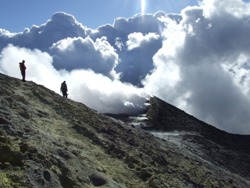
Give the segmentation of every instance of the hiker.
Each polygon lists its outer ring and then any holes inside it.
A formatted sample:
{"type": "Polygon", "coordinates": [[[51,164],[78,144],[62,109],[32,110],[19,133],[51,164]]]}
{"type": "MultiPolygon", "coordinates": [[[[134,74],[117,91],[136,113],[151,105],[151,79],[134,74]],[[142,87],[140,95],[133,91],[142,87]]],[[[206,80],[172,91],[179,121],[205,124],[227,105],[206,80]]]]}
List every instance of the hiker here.
{"type": "Polygon", "coordinates": [[[67,92],[68,91],[66,81],[64,81],[63,83],[62,81],[61,87],[61,91],[63,95],[63,97],[67,98],[68,95],[67,92]]]}
{"type": "Polygon", "coordinates": [[[25,63],[24,65],[25,61],[26,60],[21,60],[23,61],[19,63],[20,70],[22,75],[22,81],[25,82],[26,68],[25,63]]]}

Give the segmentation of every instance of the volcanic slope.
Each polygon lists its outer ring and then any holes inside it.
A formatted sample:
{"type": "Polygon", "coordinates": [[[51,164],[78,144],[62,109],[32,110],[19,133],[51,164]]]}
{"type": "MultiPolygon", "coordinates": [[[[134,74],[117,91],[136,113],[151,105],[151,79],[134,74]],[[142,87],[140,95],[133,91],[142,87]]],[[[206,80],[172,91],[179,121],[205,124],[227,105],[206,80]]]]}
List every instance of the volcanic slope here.
{"type": "MultiPolygon", "coordinates": [[[[173,143],[172,139],[160,139],[150,132],[140,129],[134,128],[128,124],[101,114],[80,103],[64,98],[52,91],[31,81],[26,82],[1,74],[0,75],[0,187],[16,187],[31,188],[35,187],[74,188],[110,187],[117,188],[164,188],[169,187],[173,188],[184,187],[224,187],[228,188],[232,187],[243,188],[250,187],[250,174],[248,166],[244,168],[244,173],[238,173],[238,169],[234,171],[220,163],[211,161],[210,158],[203,158],[195,153],[188,147],[181,147],[173,143]]],[[[249,158],[249,152],[232,150],[228,157],[243,155],[249,158]]],[[[241,157],[234,158],[238,164],[246,164],[239,161],[241,157]]],[[[208,138],[199,137],[203,142],[207,142],[208,138]]],[[[218,144],[219,149],[225,148],[218,144]]],[[[215,139],[213,144],[217,145],[215,139]]]]}

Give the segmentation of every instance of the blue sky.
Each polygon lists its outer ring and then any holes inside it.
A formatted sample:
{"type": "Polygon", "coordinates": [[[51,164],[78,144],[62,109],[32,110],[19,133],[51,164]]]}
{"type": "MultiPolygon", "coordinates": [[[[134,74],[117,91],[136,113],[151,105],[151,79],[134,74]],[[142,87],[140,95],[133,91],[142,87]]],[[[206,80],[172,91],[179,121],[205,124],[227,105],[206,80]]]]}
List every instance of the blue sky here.
{"type": "Polygon", "coordinates": [[[20,32],[24,30],[24,28],[30,28],[33,24],[40,25],[46,22],[55,12],[62,11],[71,14],[81,23],[86,26],[90,28],[95,29],[99,26],[109,23],[112,24],[114,19],[117,17],[123,17],[127,18],[139,13],[143,11],[146,13],[154,13],[161,10],[167,13],[179,13],[184,7],[188,6],[192,6],[197,4],[197,0],[71,0],[73,1],[65,0],[45,0],[41,1],[35,0],[27,0],[23,1],[17,0],[0,0],[0,28],[5,29],[12,32],[20,32]],[[145,10],[141,10],[144,4],[145,10]]]}

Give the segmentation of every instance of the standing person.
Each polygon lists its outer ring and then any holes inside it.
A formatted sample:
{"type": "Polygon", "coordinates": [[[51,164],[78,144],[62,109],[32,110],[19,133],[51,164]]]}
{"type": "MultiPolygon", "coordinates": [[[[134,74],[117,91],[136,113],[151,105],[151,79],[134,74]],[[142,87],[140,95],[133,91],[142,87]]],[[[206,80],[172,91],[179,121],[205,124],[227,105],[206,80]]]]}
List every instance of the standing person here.
{"type": "Polygon", "coordinates": [[[63,97],[67,98],[68,95],[67,92],[68,91],[66,81],[64,81],[63,83],[62,81],[61,87],[61,91],[63,95],[63,97]]]}
{"type": "Polygon", "coordinates": [[[22,81],[26,82],[25,81],[26,71],[26,67],[24,63],[25,63],[25,60],[21,60],[23,61],[19,63],[20,70],[22,75],[22,81]]]}

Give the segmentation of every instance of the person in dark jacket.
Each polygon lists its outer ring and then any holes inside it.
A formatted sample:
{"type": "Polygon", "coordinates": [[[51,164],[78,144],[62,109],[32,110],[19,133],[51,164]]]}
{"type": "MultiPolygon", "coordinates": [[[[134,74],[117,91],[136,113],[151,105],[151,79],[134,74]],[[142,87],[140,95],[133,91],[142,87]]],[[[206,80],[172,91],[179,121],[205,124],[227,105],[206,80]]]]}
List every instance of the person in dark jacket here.
{"type": "Polygon", "coordinates": [[[65,81],[61,83],[61,88],[60,88],[63,95],[63,97],[67,98],[68,94],[67,93],[68,91],[66,81],[65,81]]]}
{"type": "Polygon", "coordinates": [[[25,60],[23,60],[23,61],[19,63],[19,65],[22,77],[22,81],[26,82],[25,81],[26,71],[25,60]]]}

